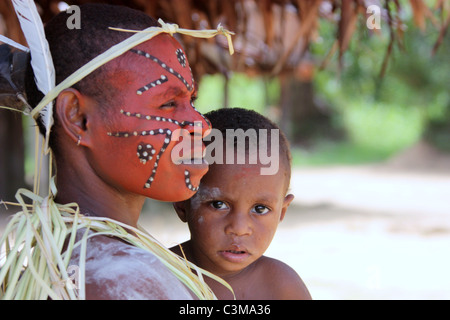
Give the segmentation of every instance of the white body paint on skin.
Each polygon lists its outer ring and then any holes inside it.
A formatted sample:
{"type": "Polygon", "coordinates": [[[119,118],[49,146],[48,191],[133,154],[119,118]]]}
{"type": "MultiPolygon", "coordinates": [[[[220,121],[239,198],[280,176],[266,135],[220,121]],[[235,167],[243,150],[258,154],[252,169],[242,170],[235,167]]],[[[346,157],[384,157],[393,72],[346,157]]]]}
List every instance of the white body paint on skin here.
{"type": "MultiPolygon", "coordinates": [[[[170,300],[193,299],[189,292],[184,286],[162,263],[158,258],[151,253],[144,250],[127,244],[119,240],[103,236],[95,236],[88,240],[86,259],[86,267],[85,280],[87,297],[93,299],[135,300],[147,299],[170,300]]],[[[79,248],[75,250],[71,260],[70,265],[79,265],[79,248]]]]}
{"type": "Polygon", "coordinates": [[[212,188],[206,187],[201,185],[201,182],[200,184],[199,190],[190,200],[191,206],[194,211],[197,211],[202,203],[204,201],[216,199],[220,197],[220,189],[216,187],[212,188]]]}

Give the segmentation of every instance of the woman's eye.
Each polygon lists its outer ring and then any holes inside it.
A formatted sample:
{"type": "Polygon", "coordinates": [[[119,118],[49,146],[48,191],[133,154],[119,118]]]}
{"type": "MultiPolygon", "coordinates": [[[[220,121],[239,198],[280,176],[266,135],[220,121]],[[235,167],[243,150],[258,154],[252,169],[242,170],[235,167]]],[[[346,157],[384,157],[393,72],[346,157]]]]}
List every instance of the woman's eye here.
{"type": "Polygon", "coordinates": [[[229,208],[227,206],[224,202],[220,201],[213,201],[212,200],[211,205],[214,209],[221,210],[229,208]]]}
{"type": "Polygon", "coordinates": [[[254,210],[251,210],[257,214],[262,215],[267,214],[270,210],[270,209],[263,205],[256,205],[253,209],[254,210]]]}
{"type": "Polygon", "coordinates": [[[170,101],[160,106],[160,109],[171,108],[176,107],[176,105],[174,101],[170,101]]]}

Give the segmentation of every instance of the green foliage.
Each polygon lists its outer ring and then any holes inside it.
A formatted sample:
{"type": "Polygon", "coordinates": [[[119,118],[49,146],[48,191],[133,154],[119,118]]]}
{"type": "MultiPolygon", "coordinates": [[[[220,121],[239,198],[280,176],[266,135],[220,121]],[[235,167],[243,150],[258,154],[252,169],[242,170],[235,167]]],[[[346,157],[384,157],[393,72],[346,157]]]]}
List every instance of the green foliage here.
{"type": "MultiPolygon", "coordinates": [[[[244,74],[237,73],[233,73],[229,80],[229,107],[240,107],[254,110],[264,114],[266,105],[277,104],[279,97],[279,85],[277,79],[267,80],[261,77],[249,77],[244,74]]],[[[225,77],[220,74],[214,75],[205,75],[200,82],[198,99],[195,103],[196,108],[201,112],[205,113],[209,111],[218,109],[224,107],[225,77]]]]}
{"type": "Polygon", "coordinates": [[[223,76],[219,74],[214,75],[207,75],[203,76],[199,84],[198,97],[195,103],[195,106],[198,111],[205,113],[209,111],[218,109],[223,107],[224,103],[224,92],[225,80],[223,76]]]}
{"type": "MultiPolygon", "coordinates": [[[[365,20],[361,19],[348,51],[342,57],[342,70],[339,70],[338,54],[334,54],[324,70],[317,72],[313,81],[317,96],[326,101],[335,115],[331,122],[346,131],[346,139],[342,141],[318,141],[308,150],[296,148],[293,151],[294,164],[301,165],[342,164],[352,164],[385,160],[390,156],[410,146],[424,137],[443,149],[446,145],[450,149],[450,63],[447,55],[450,50],[450,37],[444,40],[436,54],[432,57],[432,49],[439,32],[431,25],[423,32],[417,29],[411,22],[407,24],[402,41],[402,46],[396,45],[392,51],[384,78],[380,79],[380,71],[389,41],[389,32],[387,26],[382,24],[382,28],[378,34],[366,29],[365,20]]],[[[266,81],[262,78],[255,77],[251,78],[241,74],[233,74],[229,82],[229,107],[250,108],[267,115],[266,106],[271,105],[279,105],[280,89],[277,79],[266,81]]],[[[195,106],[202,112],[223,107],[225,82],[223,75],[204,76],[200,84],[199,97],[195,106]]],[[[335,40],[337,24],[321,20],[320,37],[311,48],[312,57],[319,63],[324,59],[335,40]]],[[[405,21],[411,21],[411,13],[407,9],[403,12],[405,21]]]]}
{"type": "Polygon", "coordinates": [[[393,153],[414,143],[421,137],[423,130],[423,118],[419,109],[415,107],[407,107],[396,105],[352,101],[342,110],[342,120],[347,130],[350,141],[358,145],[375,150],[379,150],[382,154],[387,153],[393,153]]]}
{"type": "MultiPolygon", "coordinates": [[[[384,78],[380,78],[380,70],[389,40],[389,34],[383,26],[379,35],[369,33],[368,29],[361,25],[347,52],[343,56],[343,70],[338,70],[337,54],[329,62],[326,69],[318,73],[314,80],[318,95],[329,103],[338,114],[337,121],[347,134],[348,141],[340,143],[334,148],[319,146],[314,149],[326,158],[331,149],[336,152],[336,159],[340,158],[339,153],[348,147],[349,142],[353,147],[353,157],[363,160],[368,150],[379,154],[379,158],[375,153],[373,159],[387,157],[411,145],[424,137],[437,142],[436,146],[442,146],[450,136],[441,130],[429,130],[436,126],[449,130],[450,126],[450,65],[447,54],[450,47],[449,37],[444,41],[436,54],[432,57],[432,49],[438,33],[431,25],[423,33],[409,23],[405,31],[401,46],[394,46],[384,78]]],[[[315,56],[323,56],[332,44],[331,36],[335,31],[336,25],[322,21],[321,32],[323,40],[311,48],[315,56]]]]}

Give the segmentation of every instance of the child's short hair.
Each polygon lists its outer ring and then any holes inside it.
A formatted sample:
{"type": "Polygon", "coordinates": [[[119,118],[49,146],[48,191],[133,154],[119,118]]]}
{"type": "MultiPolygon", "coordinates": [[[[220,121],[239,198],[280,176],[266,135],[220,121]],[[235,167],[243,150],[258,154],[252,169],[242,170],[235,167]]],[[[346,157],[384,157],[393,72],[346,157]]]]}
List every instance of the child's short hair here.
{"type": "MultiPolygon", "coordinates": [[[[212,128],[221,132],[225,138],[227,128],[232,130],[242,129],[244,132],[250,129],[256,130],[257,133],[261,129],[267,129],[267,137],[268,141],[271,141],[271,130],[273,129],[278,130],[279,144],[279,153],[281,161],[284,165],[288,180],[288,186],[291,175],[291,162],[292,162],[290,149],[288,140],[284,134],[276,124],[264,116],[252,110],[240,108],[224,108],[212,111],[205,114],[205,117],[211,122],[212,128]]],[[[257,142],[259,145],[260,139],[259,134],[257,137],[257,142]]],[[[246,143],[246,152],[249,146],[246,143]]],[[[205,141],[205,145],[209,143],[205,141]]]]}

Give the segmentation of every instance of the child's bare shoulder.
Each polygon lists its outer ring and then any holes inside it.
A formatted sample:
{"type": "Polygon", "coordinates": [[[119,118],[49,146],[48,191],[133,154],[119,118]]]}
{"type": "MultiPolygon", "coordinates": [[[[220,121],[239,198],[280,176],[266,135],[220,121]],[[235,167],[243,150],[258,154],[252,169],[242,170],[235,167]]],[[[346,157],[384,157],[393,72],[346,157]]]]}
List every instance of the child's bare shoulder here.
{"type": "MultiPolygon", "coordinates": [[[[117,239],[103,236],[94,236],[88,242],[86,253],[85,279],[86,287],[86,297],[89,299],[109,299],[113,300],[128,299],[191,299],[190,294],[177,278],[169,271],[155,255],[142,249],[127,244],[117,239]]],[[[76,263],[78,259],[77,253],[72,261],[76,263]]]]}
{"type": "Polygon", "coordinates": [[[301,278],[293,268],[281,261],[270,257],[262,256],[260,259],[258,268],[261,273],[265,275],[263,279],[267,279],[267,286],[271,288],[272,299],[281,300],[310,300],[311,298],[309,291],[301,278]]]}

